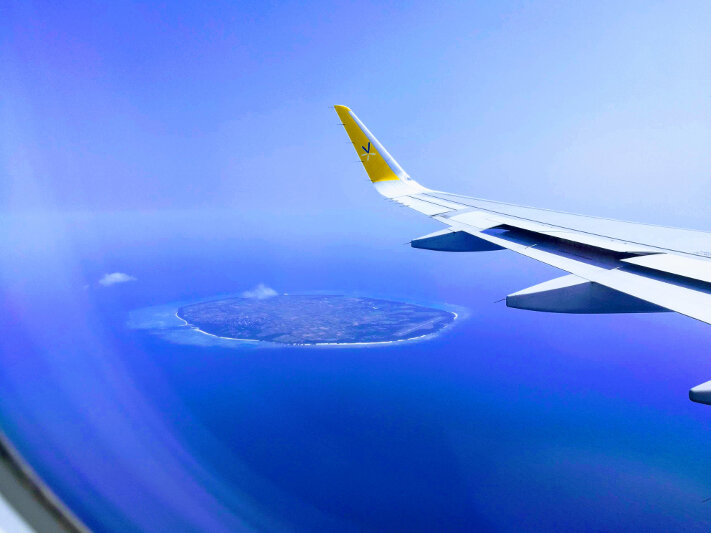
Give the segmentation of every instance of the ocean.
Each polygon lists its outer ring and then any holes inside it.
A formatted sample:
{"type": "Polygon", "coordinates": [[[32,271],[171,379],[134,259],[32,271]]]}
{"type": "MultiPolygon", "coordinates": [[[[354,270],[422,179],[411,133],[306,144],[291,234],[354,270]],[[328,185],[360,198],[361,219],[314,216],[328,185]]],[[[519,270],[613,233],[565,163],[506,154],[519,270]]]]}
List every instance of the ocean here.
{"type": "Polygon", "coordinates": [[[707,531],[711,525],[711,475],[711,408],[688,401],[687,389],[711,378],[711,327],[674,314],[581,316],[534,313],[505,308],[502,296],[564,273],[506,252],[449,255],[404,247],[406,222],[373,238],[317,231],[314,223],[292,217],[291,230],[261,229],[259,215],[176,212],[10,216],[4,218],[1,315],[0,426],[39,474],[92,530],[102,531],[707,531]],[[381,297],[467,310],[454,325],[433,338],[381,346],[273,346],[189,342],[130,326],[138,309],[247,291],[262,282],[280,292],[323,292],[381,297]],[[98,280],[117,271],[135,279],[105,286],[98,280]]]}

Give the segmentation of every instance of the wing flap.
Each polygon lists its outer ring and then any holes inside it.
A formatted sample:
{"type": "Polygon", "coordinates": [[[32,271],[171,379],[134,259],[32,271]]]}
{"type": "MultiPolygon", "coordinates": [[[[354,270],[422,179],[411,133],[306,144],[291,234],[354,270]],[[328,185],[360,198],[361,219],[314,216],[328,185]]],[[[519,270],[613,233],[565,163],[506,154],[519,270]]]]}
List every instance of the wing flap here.
{"type": "Polygon", "coordinates": [[[668,254],[655,254],[623,259],[624,262],[667,273],[701,281],[707,283],[711,283],[711,261],[700,258],[668,254]]]}
{"type": "Polygon", "coordinates": [[[542,234],[572,242],[603,249],[618,253],[629,253],[634,254],[655,253],[659,250],[652,248],[637,244],[608,238],[592,234],[582,233],[563,230],[548,230],[546,231],[541,231],[542,234]]]}

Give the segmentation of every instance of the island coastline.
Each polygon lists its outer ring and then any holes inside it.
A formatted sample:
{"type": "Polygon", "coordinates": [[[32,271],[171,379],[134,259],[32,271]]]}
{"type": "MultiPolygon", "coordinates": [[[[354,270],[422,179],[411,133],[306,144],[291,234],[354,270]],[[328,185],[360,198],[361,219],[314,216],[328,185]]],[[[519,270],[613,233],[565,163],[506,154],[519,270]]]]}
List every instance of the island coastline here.
{"type": "MultiPolygon", "coordinates": [[[[205,300],[196,304],[183,305],[174,311],[174,316],[181,322],[183,326],[197,333],[216,339],[243,343],[258,344],[264,343],[274,345],[302,347],[333,347],[389,345],[406,342],[410,342],[435,336],[455,322],[459,318],[459,314],[453,311],[439,308],[407,303],[401,301],[337,295],[303,295],[297,295],[302,298],[323,299],[341,299],[351,302],[373,304],[371,309],[379,309],[376,305],[400,307],[415,310],[412,312],[429,313],[428,320],[418,323],[405,325],[415,333],[421,333],[411,337],[395,338],[383,340],[325,341],[315,340],[303,342],[299,341],[276,341],[269,338],[255,338],[240,336],[228,336],[209,331],[180,315],[187,308],[211,305],[215,306],[231,304],[250,305],[248,299],[238,298],[226,298],[218,300],[205,300]],[[421,334],[423,327],[433,329],[421,334]]],[[[279,295],[284,298],[297,296],[291,295],[279,295]]],[[[391,333],[396,335],[401,331],[399,329],[391,333]]]]}

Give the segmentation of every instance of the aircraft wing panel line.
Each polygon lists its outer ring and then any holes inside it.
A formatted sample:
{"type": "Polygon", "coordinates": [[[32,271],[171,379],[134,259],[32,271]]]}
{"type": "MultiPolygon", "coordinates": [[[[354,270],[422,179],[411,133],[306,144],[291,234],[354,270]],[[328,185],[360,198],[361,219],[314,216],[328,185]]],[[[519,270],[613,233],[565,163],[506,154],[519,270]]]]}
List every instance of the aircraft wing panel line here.
{"type": "Polygon", "coordinates": [[[450,208],[454,210],[460,210],[469,208],[470,206],[460,203],[453,202],[448,200],[442,199],[427,193],[419,193],[412,195],[415,198],[425,201],[433,202],[450,208]]]}
{"type": "Polygon", "coordinates": [[[418,199],[412,196],[402,196],[392,199],[395,201],[429,216],[438,215],[445,213],[450,212],[451,208],[440,205],[436,203],[418,199]]]}

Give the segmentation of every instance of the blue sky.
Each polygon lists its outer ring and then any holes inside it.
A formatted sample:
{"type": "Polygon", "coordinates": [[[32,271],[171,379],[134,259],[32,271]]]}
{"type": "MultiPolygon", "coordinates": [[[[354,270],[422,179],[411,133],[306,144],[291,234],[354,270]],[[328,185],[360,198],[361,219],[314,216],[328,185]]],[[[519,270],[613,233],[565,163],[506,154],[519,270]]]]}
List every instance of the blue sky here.
{"type": "Polygon", "coordinates": [[[334,206],[381,211],[330,105],[339,103],[351,106],[411,175],[432,188],[573,211],[702,228],[709,225],[711,118],[711,34],[708,30],[711,8],[706,2],[526,2],[370,3],[270,2],[71,3],[25,2],[6,3],[0,23],[0,58],[2,83],[0,146],[0,210],[108,211],[181,209],[288,210],[321,214],[334,206]]]}

